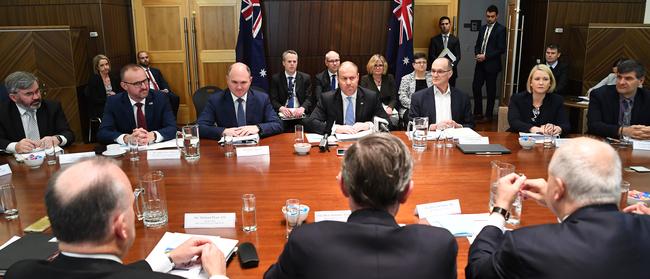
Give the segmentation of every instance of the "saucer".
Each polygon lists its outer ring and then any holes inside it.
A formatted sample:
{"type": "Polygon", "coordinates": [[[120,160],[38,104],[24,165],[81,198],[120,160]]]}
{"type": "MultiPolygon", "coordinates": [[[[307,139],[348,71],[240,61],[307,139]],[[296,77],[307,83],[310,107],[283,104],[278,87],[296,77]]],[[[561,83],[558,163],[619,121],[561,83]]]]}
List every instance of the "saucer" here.
{"type": "Polygon", "coordinates": [[[102,153],[102,155],[109,157],[118,157],[126,153],[126,150],[119,148],[121,149],[115,149],[107,150],[102,153]]]}

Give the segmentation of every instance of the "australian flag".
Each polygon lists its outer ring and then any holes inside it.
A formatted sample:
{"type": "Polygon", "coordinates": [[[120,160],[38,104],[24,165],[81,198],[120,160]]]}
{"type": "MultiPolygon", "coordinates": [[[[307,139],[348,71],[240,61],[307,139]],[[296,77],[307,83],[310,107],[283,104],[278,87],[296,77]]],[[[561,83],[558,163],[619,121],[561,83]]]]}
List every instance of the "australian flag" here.
{"type": "Polygon", "coordinates": [[[238,39],[236,49],[236,61],[244,63],[250,67],[253,79],[252,85],[268,91],[268,82],[266,69],[264,45],[264,41],[262,29],[262,13],[261,0],[242,0],[238,39]]]}
{"type": "Polygon", "coordinates": [[[414,71],[412,65],[413,59],[413,11],[414,7],[413,0],[392,0],[392,11],[389,22],[387,39],[386,57],[389,64],[389,68],[396,78],[398,89],[401,82],[401,77],[414,71]]]}

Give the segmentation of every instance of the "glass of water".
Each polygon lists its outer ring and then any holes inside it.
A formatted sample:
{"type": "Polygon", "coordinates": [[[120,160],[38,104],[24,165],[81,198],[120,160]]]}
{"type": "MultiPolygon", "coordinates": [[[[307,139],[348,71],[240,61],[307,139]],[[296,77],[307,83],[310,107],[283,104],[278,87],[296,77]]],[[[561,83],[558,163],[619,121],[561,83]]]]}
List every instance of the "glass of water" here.
{"type": "Polygon", "coordinates": [[[256,199],[254,194],[243,194],[242,197],[242,212],[241,210],[242,218],[242,225],[243,231],[248,232],[253,232],[257,230],[256,215],[256,199]]]}
{"type": "Polygon", "coordinates": [[[133,136],[129,136],[128,138],[129,156],[130,161],[139,161],[139,141],[137,137],[133,136]]]}
{"type": "Polygon", "coordinates": [[[295,227],[299,225],[300,205],[300,201],[297,199],[286,199],[285,209],[286,229],[286,237],[288,238],[290,234],[295,227]]]}
{"type": "Polygon", "coordinates": [[[18,212],[17,203],[15,195],[15,187],[11,184],[4,184],[0,186],[0,209],[4,214],[5,219],[12,220],[18,218],[18,212]]]}

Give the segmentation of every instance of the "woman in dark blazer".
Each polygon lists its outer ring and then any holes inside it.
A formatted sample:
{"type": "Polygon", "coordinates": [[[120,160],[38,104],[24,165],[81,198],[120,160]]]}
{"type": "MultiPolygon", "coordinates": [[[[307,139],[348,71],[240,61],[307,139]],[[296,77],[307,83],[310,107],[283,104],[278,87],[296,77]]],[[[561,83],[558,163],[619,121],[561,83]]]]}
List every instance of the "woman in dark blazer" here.
{"type": "Polygon", "coordinates": [[[381,54],[374,54],[369,60],[367,64],[367,73],[369,74],[363,76],[360,81],[360,86],[377,92],[383,106],[390,120],[392,126],[397,126],[399,118],[399,115],[396,107],[397,105],[397,90],[395,80],[392,74],[387,74],[388,66],[386,59],[381,54]]]}
{"type": "Polygon", "coordinates": [[[563,105],[564,101],[560,95],[554,93],[556,82],[551,70],[547,65],[540,64],[533,67],[529,75],[527,86],[527,91],[520,92],[512,96],[510,101],[508,113],[509,131],[516,132],[525,132],[557,135],[569,132],[570,124],[563,105]]]}
{"type": "Polygon", "coordinates": [[[99,54],[93,58],[93,69],[94,73],[90,77],[84,92],[88,112],[88,116],[90,119],[102,117],[107,96],[115,95],[117,93],[123,91],[120,85],[120,78],[110,73],[110,60],[105,55],[99,54]]]}

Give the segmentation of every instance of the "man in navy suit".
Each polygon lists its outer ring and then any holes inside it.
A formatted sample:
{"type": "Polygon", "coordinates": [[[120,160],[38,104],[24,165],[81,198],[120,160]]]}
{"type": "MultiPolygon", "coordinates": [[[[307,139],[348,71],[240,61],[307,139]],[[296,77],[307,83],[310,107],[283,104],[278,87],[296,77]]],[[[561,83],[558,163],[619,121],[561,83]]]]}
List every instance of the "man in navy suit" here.
{"type": "Polygon", "coordinates": [[[497,22],[498,10],[496,6],[492,5],[486,9],[486,16],[487,24],[482,27],[478,35],[475,46],[475,57],[476,63],[472,87],[473,88],[474,108],[474,113],[477,120],[491,120],[493,117],[493,110],[496,98],[496,83],[498,74],[502,69],[501,60],[501,56],[506,50],[506,31],[505,27],[497,22]],[[482,99],[482,88],[484,83],[486,87],[487,103],[485,113],[485,119],[483,119],[482,99]]]}
{"type": "Polygon", "coordinates": [[[429,130],[436,130],[441,125],[448,127],[468,127],[473,128],[474,124],[469,97],[463,92],[451,86],[449,81],[453,71],[450,59],[444,58],[436,58],[431,66],[432,80],[434,86],[415,92],[412,96],[409,116],[411,120],[415,117],[428,117],[430,125],[429,130]]]}
{"type": "MultiPolygon", "coordinates": [[[[617,205],[621,198],[621,161],[616,151],[609,145],[601,141],[587,138],[571,139],[567,144],[556,150],[548,167],[548,179],[531,179],[515,174],[506,175],[498,182],[494,207],[488,219],[489,224],[477,236],[470,248],[466,273],[466,278],[647,278],[647,265],[650,258],[650,216],[619,212],[617,205]],[[518,193],[547,207],[557,217],[558,223],[527,227],[504,232],[503,227],[511,205],[518,193]]],[[[638,211],[634,207],[628,211],[638,211]]]]}
{"type": "Polygon", "coordinates": [[[308,130],[316,133],[323,134],[327,133],[352,134],[372,129],[374,117],[376,116],[384,119],[388,119],[386,112],[383,108],[377,92],[367,89],[358,86],[359,80],[358,67],[352,62],[346,61],[339,67],[337,80],[340,87],[336,90],[323,93],[315,109],[310,116],[304,122],[308,130]]]}
{"type": "Polygon", "coordinates": [[[298,54],[293,50],[287,50],[282,55],[282,62],[284,71],[276,74],[272,77],[269,90],[270,99],[274,109],[282,114],[286,118],[299,118],[311,111],[313,102],[311,91],[311,79],[309,75],[303,72],[297,71],[298,61],[298,54]]]}
{"type": "Polygon", "coordinates": [[[555,44],[550,44],[546,47],[545,54],[545,62],[551,69],[556,81],[556,87],[554,92],[560,95],[578,95],[576,94],[569,94],[566,89],[568,82],[568,70],[569,66],[568,63],[564,62],[559,59],[562,53],[559,45],[555,44]]]}
{"type": "Polygon", "coordinates": [[[242,63],[235,63],[230,66],[226,77],[228,86],[228,89],[211,95],[203,111],[197,121],[200,131],[201,138],[219,139],[223,136],[244,136],[258,134],[262,137],[277,134],[283,131],[281,122],[276,112],[274,111],[268,96],[266,93],[250,89],[252,81],[250,69],[248,66],[242,63]]]}
{"type": "Polygon", "coordinates": [[[164,78],[162,73],[158,68],[151,67],[150,62],[150,57],[147,51],[141,51],[137,53],[138,60],[138,64],[144,69],[146,74],[150,81],[149,82],[150,89],[164,93],[168,97],[174,117],[176,117],[179,108],[180,100],[179,96],[178,96],[171,91],[168,84],[164,78]]]}
{"type": "Polygon", "coordinates": [[[313,95],[317,102],[319,101],[322,93],[338,89],[337,73],[341,63],[340,57],[338,53],[334,51],[330,51],[326,53],[324,62],[327,68],[322,72],[315,75],[315,83],[314,88],[313,95]]]}
{"type": "Polygon", "coordinates": [[[437,35],[431,38],[428,51],[428,57],[429,61],[433,61],[441,55],[445,49],[449,52],[442,57],[454,58],[452,62],[453,66],[453,72],[449,82],[453,88],[455,87],[458,74],[458,70],[457,66],[461,58],[461,52],[460,43],[457,37],[451,34],[451,22],[449,17],[444,16],[439,19],[440,34],[437,35]]]}
{"type": "Polygon", "coordinates": [[[126,91],[107,98],[102,121],[97,136],[99,141],[106,144],[114,143],[125,144],[132,136],[139,139],[140,144],[159,142],[175,138],[176,128],[175,118],[171,110],[167,97],[160,92],[151,90],[149,86],[149,80],[143,68],[134,64],[130,64],[123,67],[121,71],[121,86],[126,91]]]}
{"type": "Polygon", "coordinates": [[[337,186],[347,200],[352,212],[346,222],[326,221],[302,225],[292,231],[282,253],[279,257],[277,263],[272,265],[264,275],[264,279],[295,278],[308,278],[312,279],[331,278],[343,279],[352,278],[456,278],[456,268],[457,244],[450,232],[441,228],[418,224],[401,226],[396,222],[395,217],[401,204],[405,203],[413,189],[412,175],[413,163],[410,150],[400,139],[388,133],[375,133],[360,139],[346,151],[343,160],[341,170],[337,176],[337,186]]]}

